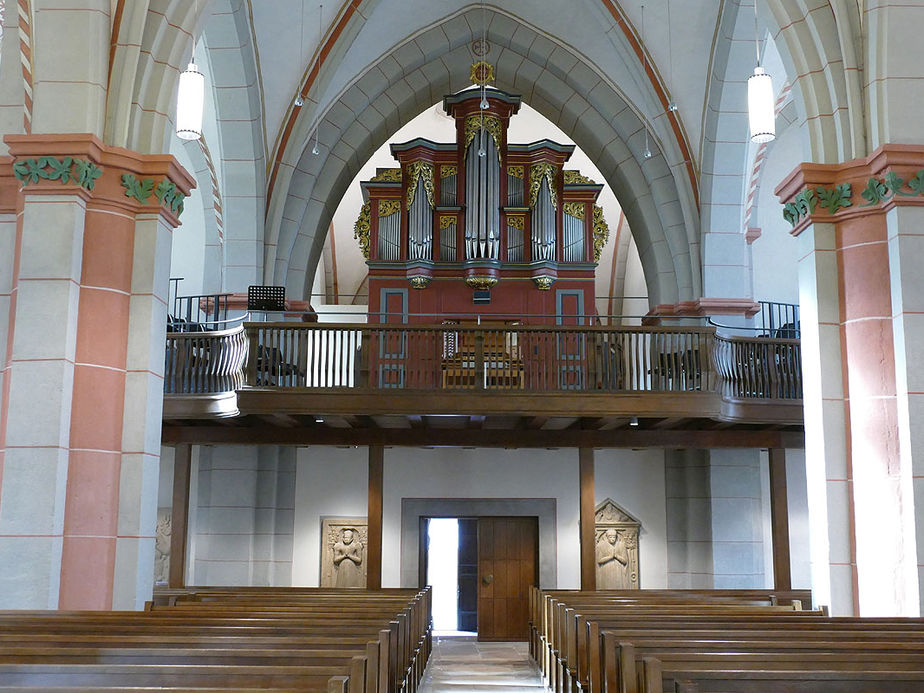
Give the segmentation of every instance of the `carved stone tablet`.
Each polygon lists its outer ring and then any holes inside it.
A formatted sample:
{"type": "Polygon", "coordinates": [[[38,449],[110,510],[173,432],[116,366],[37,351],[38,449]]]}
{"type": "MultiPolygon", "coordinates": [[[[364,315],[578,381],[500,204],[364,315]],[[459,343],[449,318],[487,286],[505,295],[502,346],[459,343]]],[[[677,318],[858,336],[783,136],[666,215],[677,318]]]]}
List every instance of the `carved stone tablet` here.
{"type": "Polygon", "coordinates": [[[321,572],[320,587],[366,588],[367,542],[367,519],[363,517],[331,517],[322,519],[321,572]]]}
{"type": "Polygon", "coordinates": [[[595,508],[595,541],[596,585],[598,590],[615,589],[638,589],[640,585],[638,553],[638,542],[641,523],[609,499],[607,499],[595,508]]]}
{"type": "Polygon", "coordinates": [[[155,541],[155,560],[154,564],[155,574],[155,585],[168,585],[169,577],[170,547],[172,530],[172,511],[168,508],[158,508],[155,541]]]}

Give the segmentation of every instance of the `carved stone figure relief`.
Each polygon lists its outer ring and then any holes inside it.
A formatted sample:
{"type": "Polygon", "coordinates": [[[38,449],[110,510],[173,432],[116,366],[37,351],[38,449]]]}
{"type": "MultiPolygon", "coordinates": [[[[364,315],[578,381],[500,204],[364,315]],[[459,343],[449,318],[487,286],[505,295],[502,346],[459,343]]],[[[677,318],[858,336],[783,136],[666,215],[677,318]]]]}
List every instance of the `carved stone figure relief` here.
{"type": "Polygon", "coordinates": [[[341,517],[340,518],[322,518],[321,587],[366,588],[366,570],[367,518],[341,517]]]}
{"type": "Polygon", "coordinates": [[[172,529],[172,513],[170,508],[158,508],[155,541],[155,560],[154,564],[155,576],[155,585],[168,585],[169,577],[170,548],[172,529]]]}
{"type": "Polygon", "coordinates": [[[640,530],[640,522],[627,513],[609,498],[596,507],[595,518],[595,538],[596,584],[598,590],[613,589],[638,589],[640,585],[638,554],[638,542],[640,530]]]}

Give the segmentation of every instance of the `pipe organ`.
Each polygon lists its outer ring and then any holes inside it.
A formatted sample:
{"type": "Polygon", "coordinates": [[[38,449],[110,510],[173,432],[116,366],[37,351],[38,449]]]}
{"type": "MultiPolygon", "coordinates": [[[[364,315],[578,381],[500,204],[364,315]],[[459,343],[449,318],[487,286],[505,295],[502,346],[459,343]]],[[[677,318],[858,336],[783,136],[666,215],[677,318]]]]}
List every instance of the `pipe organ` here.
{"type": "Polygon", "coordinates": [[[373,178],[361,184],[366,202],[356,226],[356,236],[368,260],[370,316],[435,323],[443,316],[480,314],[522,323],[549,322],[548,316],[570,316],[581,321],[594,314],[594,268],[608,233],[600,208],[594,205],[602,186],[564,167],[575,147],[546,140],[518,145],[507,141],[508,124],[520,108],[520,97],[496,89],[485,90],[486,109],[479,87],[445,97],[443,107],[456,124],[456,141],[442,144],[419,138],[390,147],[399,167],[379,170],[373,178]]]}

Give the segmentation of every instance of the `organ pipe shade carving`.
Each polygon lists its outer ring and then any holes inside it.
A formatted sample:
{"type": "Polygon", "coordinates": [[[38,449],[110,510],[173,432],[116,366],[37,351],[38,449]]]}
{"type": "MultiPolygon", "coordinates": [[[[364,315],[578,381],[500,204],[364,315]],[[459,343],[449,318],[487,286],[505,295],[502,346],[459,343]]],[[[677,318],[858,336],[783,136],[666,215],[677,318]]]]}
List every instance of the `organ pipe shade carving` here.
{"type": "Polygon", "coordinates": [[[389,216],[398,212],[400,212],[401,207],[400,200],[379,200],[378,215],[381,218],[389,216]]]}
{"type": "Polygon", "coordinates": [[[466,150],[465,191],[466,212],[465,217],[465,245],[466,259],[498,259],[500,229],[499,186],[501,172],[499,152],[496,148],[494,138],[486,136],[486,130],[479,130],[479,137],[472,137],[466,150]],[[478,149],[484,147],[485,156],[478,156],[478,149]]]}
{"type": "Polygon", "coordinates": [[[433,166],[430,162],[422,161],[414,161],[408,167],[408,171],[409,181],[407,193],[407,206],[410,207],[414,199],[418,184],[422,180],[426,193],[427,200],[431,208],[435,208],[434,189],[434,173],[433,166]]]}
{"type": "MultiPolygon", "coordinates": [[[[466,159],[468,158],[468,154],[471,149],[470,145],[476,136],[483,127],[492,137],[494,144],[494,151],[499,163],[500,162],[502,125],[500,119],[492,115],[473,115],[467,117],[465,121],[464,134],[464,147],[466,151],[466,159]]],[[[477,148],[475,152],[477,155],[477,148]]]]}
{"type": "Polygon", "coordinates": [[[457,166],[441,166],[440,171],[440,175],[441,179],[457,175],[457,166]]]}
{"type": "Polygon", "coordinates": [[[585,206],[583,202],[568,202],[564,204],[563,209],[564,213],[569,215],[577,219],[583,220],[585,215],[584,210],[585,210],[585,206]]]}
{"type": "MultiPolygon", "coordinates": [[[[429,260],[432,256],[433,219],[432,208],[432,180],[428,191],[426,177],[428,173],[432,177],[432,166],[428,168],[422,167],[416,168],[416,178],[412,179],[415,192],[408,211],[408,260],[429,260]]],[[[423,162],[416,162],[411,165],[411,170],[415,170],[415,165],[423,162]]]]}
{"type": "Polygon", "coordinates": [[[354,238],[358,241],[361,251],[366,259],[369,259],[371,224],[370,216],[371,214],[371,206],[370,202],[366,202],[361,208],[359,217],[354,225],[354,238]]]}
{"type": "Polygon", "coordinates": [[[370,179],[370,182],[401,182],[402,178],[402,172],[400,168],[386,168],[381,171],[370,179]]]}
{"type": "Polygon", "coordinates": [[[593,234],[594,256],[594,261],[598,262],[602,254],[603,249],[608,241],[610,230],[604,217],[602,207],[594,204],[593,217],[593,234]]]}
{"type": "Polygon", "coordinates": [[[546,162],[540,162],[532,165],[530,169],[530,185],[529,206],[535,208],[541,184],[543,180],[547,181],[552,208],[557,210],[557,199],[555,179],[556,170],[553,164],[546,162]]]}
{"type": "Polygon", "coordinates": [[[532,259],[542,261],[554,261],[556,254],[556,213],[548,177],[544,175],[537,178],[535,202],[532,206],[533,210],[531,228],[531,237],[532,259]]]}
{"type": "Polygon", "coordinates": [[[596,184],[594,180],[582,175],[578,170],[563,170],[564,185],[573,185],[588,184],[592,185],[596,184]]]}

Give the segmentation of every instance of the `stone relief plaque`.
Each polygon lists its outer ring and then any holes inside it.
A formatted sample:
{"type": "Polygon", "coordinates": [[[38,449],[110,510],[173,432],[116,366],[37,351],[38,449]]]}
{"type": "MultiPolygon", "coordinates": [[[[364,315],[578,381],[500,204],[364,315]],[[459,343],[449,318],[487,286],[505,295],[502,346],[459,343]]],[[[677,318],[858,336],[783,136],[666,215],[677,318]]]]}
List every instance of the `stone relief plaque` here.
{"type": "Polygon", "coordinates": [[[597,506],[595,513],[595,540],[596,584],[597,590],[616,589],[638,589],[640,585],[638,554],[638,543],[641,523],[608,498],[597,506]]]}
{"type": "Polygon", "coordinates": [[[368,533],[367,519],[362,517],[329,517],[322,519],[321,538],[321,587],[366,588],[367,560],[366,550],[368,533]]]}
{"type": "Polygon", "coordinates": [[[168,585],[169,577],[170,548],[172,529],[172,512],[170,508],[158,508],[155,539],[155,557],[154,568],[156,585],[168,585]]]}

